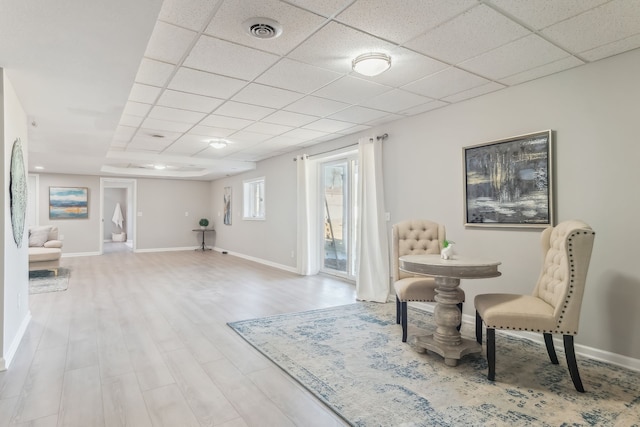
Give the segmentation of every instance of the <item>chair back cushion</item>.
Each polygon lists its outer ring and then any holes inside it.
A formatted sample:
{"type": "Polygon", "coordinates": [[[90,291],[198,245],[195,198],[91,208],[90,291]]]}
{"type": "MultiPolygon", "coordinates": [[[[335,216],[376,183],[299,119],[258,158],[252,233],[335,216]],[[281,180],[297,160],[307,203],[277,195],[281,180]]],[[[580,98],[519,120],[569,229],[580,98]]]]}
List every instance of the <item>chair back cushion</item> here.
{"type": "Polygon", "coordinates": [[[533,295],[543,300],[553,307],[556,321],[556,333],[567,334],[577,334],[582,300],[595,234],[591,227],[582,221],[570,220],[544,230],[542,234],[543,265],[540,276],[534,290],[533,295]]]}
{"type": "Polygon", "coordinates": [[[415,276],[399,270],[399,257],[412,254],[439,254],[445,238],[445,229],[443,225],[427,220],[407,220],[393,225],[392,230],[392,235],[393,281],[395,282],[401,279],[415,276]]]}

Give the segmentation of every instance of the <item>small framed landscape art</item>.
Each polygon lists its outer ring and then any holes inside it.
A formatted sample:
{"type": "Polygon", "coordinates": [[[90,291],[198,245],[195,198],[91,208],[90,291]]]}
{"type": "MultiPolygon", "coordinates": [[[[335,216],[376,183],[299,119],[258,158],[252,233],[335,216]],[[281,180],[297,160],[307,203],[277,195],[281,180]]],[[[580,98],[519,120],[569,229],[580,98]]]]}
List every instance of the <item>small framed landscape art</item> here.
{"type": "Polygon", "coordinates": [[[553,182],[553,142],[551,129],[476,145],[463,148],[464,176],[464,216],[465,227],[526,227],[541,228],[554,225],[553,182]]]}
{"type": "Polygon", "coordinates": [[[88,188],[84,187],[49,187],[49,219],[88,219],[88,188]]]}

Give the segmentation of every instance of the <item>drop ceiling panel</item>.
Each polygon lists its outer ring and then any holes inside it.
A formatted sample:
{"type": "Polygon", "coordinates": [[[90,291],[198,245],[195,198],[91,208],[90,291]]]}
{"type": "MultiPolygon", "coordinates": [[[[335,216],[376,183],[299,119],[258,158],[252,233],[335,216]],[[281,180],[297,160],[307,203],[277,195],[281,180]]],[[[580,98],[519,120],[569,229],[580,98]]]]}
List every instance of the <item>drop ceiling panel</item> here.
{"type": "Polygon", "coordinates": [[[161,131],[178,132],[185,132],[189,130],[192,126],[192,124],[156,119],[148,118],[143,121],[142,128],[161,131]]]}
{"type": "Polygon", "coordinates": [[[340,73],[350,73],[352,60],[360,54],[370,52],[380,52],[389,54],[394,50],[395,45],[335,22],[331,22],[313,35],[287,56],[293,59],[340,73]]]}
{"type": "Polygon", "coordinates": [[[227,129],[233,129],[237,130],[242,129],[253,123],[253,121],[239,118],[228,117],[216,115],[208,115],[200,124],[202,125],[227,129]]]}
{"type": "Polygon", "coordinates": [[[157,98],[159,93],[161,92],[161,88],[156,87],[137,83],[134,83],[131,90],[129,97],[129,101],[136,101],[142,103],[153,104],[157,98]]]}
{"type": "Polygon", "coordinates": [[[251,125],[244,129],[246,131],[260,133],[274,136],[279,135],[294,129],[293,127],[289,126],[282,125],[269,123],[258,122],[251,125]]]}
{"type": "Polygon", "coordinates": [[[299,139],[302,141],[313,140],[325,136],[332,132],[324,132],[322,131],[303,128],[298,128],[300,129],[295,129],[280,136],[299,139]]]}
{"type": "Polygon", "coordinates": [[[216,115],[226,116],[240,118],[250,120],[259,120],[272,113],[277,110],[269,108],[243,103],[228,101],[215,111],[216,115]]]}
{"type": "Polygon", "coordinates": [[[449,105],[450,104],[443,101],[437,100],[435,101],[429,102],[425,104],[419,105],[415,107],[410,108],[399,113],[404,115],[411,116],[419,114],[426,112],[449,105]]]}
{"type": "Polygon", "coordinates": [[[264,122],[277,124],[294,127],[299,127],[309,123],[317,120],[318,117],[281,110],[279,110],[263,119],[264,122]]]}
{"type": "Polygon", "coordinates": [[[267,86],[254,83],[250,83],[231,99],[235,101],[267,107],[279,109],[301,98],[303,95],[299,93],[282,89],[267,86]]]}
{"type": "Polygon", "coordinates": [[[163,153],[167,154],[192,156],[205,149],[209,146],[208,142],[196,140],[191,141],[184,137],[183,136],[180,140],[167,147],[163,153]]]}
{"type": "Polygon", "coordinates": [[[519,20],[526,23],[535,30],[539,30],[566,19],[570,18],[609,1],[610,0],[564,0],[560,1],[538,0],[515,1],[511,0],[490,0],[490,3],[519,20]]]}
{"type": "Polygon", "coordinates": [[[239,147],[245,147],[253,145],[260,142],[263,142],[271,138],[271,135],[266,134],[262,133],[252,132],[242,130],[235,133],[228,138],[232,142],[229,146],[229,148],[236,149],[239,147]]]}
{"type": "Polygon", "coordinates": [[[587,61],[595,61],[640,47],[640,35],[636,35],[589,50],[581,52],[580,56],[587,61]]]}
{"type": "Polygon", "coordinates": [[[297,6],[326,17],[329,17],[333,15],[338,11],[342,10],[351,3],[354,1],[352,0],[324,0],[320,1],[316,0],[290,0],[290,3],[294,4],[297,6]]]}
{"type": "Polygon", "coordinates": [[[168,88],[180,91],[217,98],[228,98],[234,94],[247,84],[245,81],[182,67],[177,72],[168,86],[168,88]]]}
{"type": "Polygon", "coordinates": [[[353,124],[363,124],[383,117],[389,114],[386,112],[359,106],[353,106],[334,114],[328,117],[331,119],[349,122],[353,124]]]}
{"type": "Polygon", "coordinates": [[[365,125],[357,125],[352,127],[351,127],[338,132],[339,134],[344,135],[352,134],[358,132],[366,130],[371,128],[371,126],[365,125]]]}
{"type": "Polygon", "coordinates": [[[118,142],[124,141],[128,142],[135,134],[137,129],[136,127],[131,127],[123,125],[119,125],[116,130],[115,134],[114,135],[114,141],[120,141],[118,142]]]}
{"type": "Polygon", "coordinates": [[[210,113],[225,101],[221,99],[171,90],[165,90],[158,100],[157,104],[159,105],[172,107],[187,110],[210,113]]]}
{"type": "Polygon", "coordinates": [[[231,43],[226,41],[203,35],[198,40],[196,44],[184,62],[184,66],[200,70],[223,75],[231,75],[236,78],[247,80],[252,80],[278,61],[279,56],[231,43]]]}
{"type": "Polygon", "coordinates": [[[281,55],[286,54],[320,27],[326,19],[317,15],[277,0],[262,0],[258,1],[246,0],[236,0],[232,1],[225,1],[207,28],[205,33],[247,46],[281,55]],[[256,39],[247,34],[242,24],[245,20],[257,17],[265,17],[275,20],[282,25],[283,31],[281,35],[274,39],[256,39]]]}
{"type": "Polygon", "coordinates": [[[361,105],[379,110],[396,113],[406,110],[412,107],[432,101],[432,99],[399,89],[393,89],[362,103],[361,105]]]}
{"type": "Polygon", "coordinates": [[[145,53],[145,57],[173,64],[178,64],[195,40],[197,33],[160,21],[158,21],[155,27],[145,53]]]}
{"type": "Polygon", "coordinates": [[[349,76],[346,76],[332,83],[315,92],[314,95],[351,104],[357,104],[365,101],[387,91],[391,90],[391,87],[379,84],[362,79],[349,76]]]}
{"type": "Polygon", "coordinates": [[[148,104],[131,101],[129,101],[125,106],[123,113],[123,115],[129,115],[141,117],[145,117],[150,110],[152,105],[148,104]]]}
{"type": "Polygon", "coordinates": [[[285,110],[323,117],[334,113],[348,107],[349,104],[341,102],[313,96],[307,96],[285,107],[285,110]]]}
{"type": "Polygon", "coordinates": [[[544,65],[561,59],[569,56],[565,51],[557,47],[536,35],[532,35],[508,44],[475,58],[460,64],[460,67],[495,80],[519,73],[529,69],[544,65]]]}
{"type": "Polygon", "coordinates": [[[181,122],[193,125],[203,119],[207,115],[204,113],[160,106],[155,106],[150,112],[148,116],[150,118],[162,120],[181,122]]]}
{"type": "Polygon", "coordinates": [[[173,23],[197,31],[202,30],[209,20],[211,15],[218,7],[220,0],[164,0],[159,16],[159,19],[173,23]]]}
{"type": "Polygon", "coordinates": [[[640,1],[632,0],[614,0],[582,14],[558,23],[543,30],[542,34],[557,42],[562,46],[574,52],[582,52],[596,48],[612,42],[640,34],[640,1]]]}
{"type": "Polygon", "coordinates": [[[136,76],[135,81],[140,83],[163,87],[167,82],[175,69],[175,66],[170,64],[145,58],[143,58],[136,76]]]}
{"type": "Polygon", "coordinates": [[[232,129],[217,127],[201,125],[197,125],[192,128],[188,133],[184,135],[185,137],[194,136],[201,137],[220,138],[224,138],[236,132],[236,130],[232,129]]]}
{"type": "Polygon", "coordinates": [[[352,127],[355,124],[342,121],[335,120],[329,119],[321,119],[304,126],[303,129],[315,130],[327,133],[332,133],[352,127]]]}
{"type": "Polygon", "coordinates": [[[299,62],[284,58],[255,80],[262,84],[304,93],[310,93],[341,77],[341,74],[299,62]]]}
{"type": "Polygon", "coordinates": [[[119,124],[123,126],[127,126],[137,128],[141,124],[144,119],[144,117],[139,116],[135,116],[123,114],[120,120],[119,124]]]}
{"type": "Polygon", "coordinates": [[[520,73],[515,74],[499,80],[502,83],[509,86],[518,84],[538,78],[572,68],[584,64],[584,62],[573,56],[570,56],[557,61],[552,62],[539,67],[533,68],[520,73]]]}
{"type": "Polygon", "coordinates": [[[404,86],[403,89],[432,98],[438,99],[488,83],[488,80],[456,68],[451,67],[438,73],[404,86]]]}
{"type": "Polygon", "coordinates": [[[375,35],[379,37],[396,43],[401,44],[421,34],[426,30],[436,27],[477,4],[476,0],[403,0],[401,5],[394,1],[384,0],[369,0],[356,2],[343,12],[337,16],[337,20],[375,35]]]}
{"type": "Polygon", "coordinates": [[[496,91],[502,89],[506,86],[496,82],[491,82],[484,85],[465,91],[443,98],[444,101],[452,103],[458,102],[496,91]]]}
{"type": "Polygon", "coordinates": [[[406,46],[437,59],[451,64],[455,64],[483,53],[529,34],[528,30],[485,5],[480,4],[448,22],[407,43],[406,46]]]}

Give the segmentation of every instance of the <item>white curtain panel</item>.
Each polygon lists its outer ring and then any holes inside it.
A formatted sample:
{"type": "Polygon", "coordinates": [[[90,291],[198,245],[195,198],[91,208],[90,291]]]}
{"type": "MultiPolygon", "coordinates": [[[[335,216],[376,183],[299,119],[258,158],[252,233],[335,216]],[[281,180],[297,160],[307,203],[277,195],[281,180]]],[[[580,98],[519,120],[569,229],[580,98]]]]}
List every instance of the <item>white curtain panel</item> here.
{"type": "Polygon", "coordinates": [[[319,271],[317,225],[316,204],[313,190],[317,181],[316,176],[316,162],[310,160],[308,154],[296,156],[297,172],[297,272],[302,275],[316,275],[319,271]]]}
{"type": "Polygon", "coordinates": [[[381,156],[382,152],[381,142],[375,138],[360,138],[359,143],[359,176],[357,192],[358,203],[360,214],[357,226],[357,241],[356,294],[358,300],[381,302],[387,302],[389,293],[389,272],[388,239],[385,221],[385,209],[383,189],[382,162],[381,156]]]}

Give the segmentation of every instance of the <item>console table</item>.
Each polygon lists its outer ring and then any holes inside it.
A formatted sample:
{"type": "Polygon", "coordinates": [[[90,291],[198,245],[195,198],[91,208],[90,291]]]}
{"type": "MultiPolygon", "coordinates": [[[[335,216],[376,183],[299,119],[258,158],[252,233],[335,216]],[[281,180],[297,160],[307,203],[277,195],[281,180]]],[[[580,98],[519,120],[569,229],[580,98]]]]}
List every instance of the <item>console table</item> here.
{"type": "Polygon", "coordinates": [[[202,234],[201,246],[195,249],[197,251],[204,251],[211,250],[211,248],[206,247],[205,242],[205,234],[208,232],[212,232],[216,231],[214,229],[204,228],[200,228],[198,229],[194,229],[191,231],[197,232],[201,232],[202,234]]]}
{"type": "Polygon", "coordinates": [[[461,313],[457,305],[462,302],[457,291],[461,279],[472,279],[496,277],[501,275],[497,268],[500,262],[455,255],[453,259],[444,260],[439,255],[407,255],[399,258],[400,269],[409,273],[435,277],[436,289],[436,306],[434,312],[436,330],[433,335],[415,337],[411,343],[423,351],[430,350],[444,357],[445,364],[449,366],[456,366],[458,360],[467,354],[482,353],[482,346],[474,340],[463,338],[457,328],[461,320],[461,313]]]}

